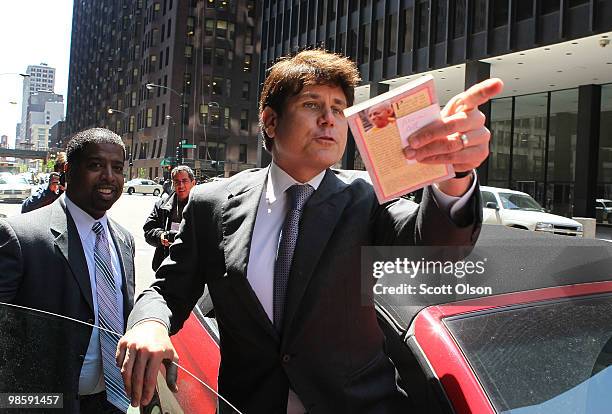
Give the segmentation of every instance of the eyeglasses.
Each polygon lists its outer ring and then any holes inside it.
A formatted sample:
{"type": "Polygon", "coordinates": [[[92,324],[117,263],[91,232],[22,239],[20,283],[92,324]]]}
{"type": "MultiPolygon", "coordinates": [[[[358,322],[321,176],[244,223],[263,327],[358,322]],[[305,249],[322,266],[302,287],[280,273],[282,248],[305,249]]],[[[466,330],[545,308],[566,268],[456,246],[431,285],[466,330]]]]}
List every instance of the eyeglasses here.
{"type": "Polygon", "coordinates": [[[192,182],[190,181],[192,180],[185,179],[183,180],[174,180],[172,181],[174,186],[175,186],[182,185],[180,184],[186,185],[192,182]]]}

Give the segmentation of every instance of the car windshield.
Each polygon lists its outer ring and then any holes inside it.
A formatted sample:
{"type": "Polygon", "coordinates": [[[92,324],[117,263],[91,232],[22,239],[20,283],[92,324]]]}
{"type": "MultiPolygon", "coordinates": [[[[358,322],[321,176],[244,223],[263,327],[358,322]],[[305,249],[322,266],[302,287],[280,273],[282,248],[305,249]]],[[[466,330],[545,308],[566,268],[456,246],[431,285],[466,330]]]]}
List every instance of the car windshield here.
{"type": "Polygon", "coordinates": [[[517,414],[556,413],[600,413],[609,412],[612,402],[612,295],[608,294],[575,299],[506,308],[449,318],[444,321],[471,365],[497,412],[517,414]]]}
{"type": "Polygon", "coordinates": [[[19,185],[27,185],[29,184],[27,180],[24,177],[14,176],[5,175],[0,177],[0,184],[19,185]]]}
{"type": "MultiPolygon", "coordinates": [[[[74,384],[66,379],[71,377],[68,373],[75,361],[81,361],[83,357],[75,348],[74,342],[70,338],[81,337],[90,338],[94,329],[100,329],[99,327],[83,322],[53,314],[0,302],[0,353],[3,357],[0,362],[0,393],[43,393],[50,398],[43,403],[38,400],[36,408],[64,408],[65,412],[77,412],[73,399],[64,397],[74,392],[74,384]]],[[[172,337],[180,359],[177,384],[178,392],[174,393],[169,390],[162,375],[158,374],[156,397],[144,412],[151,413],[185,414],[194,413],[215,413],[218,407],[224,412],[239,412],[225,400],[216,395],[218,361],[212,361],[210,355],[196,355],[207,351],[209,346],[217,346],[212,337],[184,338],[180,340],[176,338],[180,333],[172,337]],[[209,364],[201,364],[204,360],[209,364]]],[[[3,399],[1,408],[23,408],[22,404],[14,399],[3,399]]],[[[134,414],[141,412],[132,406],[127,413],[134,414]]]]}
{"type": "Polygon", "coordinates": [[[500,198],[504,209],[516,210],[537,211],[545,211],[531,196],[525,194],[507,193],[499,193],[500,198]]]}

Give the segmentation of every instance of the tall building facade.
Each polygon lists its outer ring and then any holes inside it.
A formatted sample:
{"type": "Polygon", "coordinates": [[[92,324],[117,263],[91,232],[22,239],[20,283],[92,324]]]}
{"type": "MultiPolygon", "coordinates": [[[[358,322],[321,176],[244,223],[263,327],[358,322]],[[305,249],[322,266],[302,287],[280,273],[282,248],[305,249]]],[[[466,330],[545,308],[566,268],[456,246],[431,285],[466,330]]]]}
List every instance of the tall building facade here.
{"type": "Polygon", "coordinates": [[[28,117],[27,108],[30,96],[40,91],[49,92],[54,92],[55,82],[55,73],[56,69],[48,66],[45,62],[38,65],[29,65],[25,73],[29,76],[23,78],[22,107],[22,117],[19,130],[17,136],[17,141],[26,141],[27,130],[26,127],[26,121],[28,117]]]}
{"type": "MultiPolygon", "coordinates": [[[[356,91],[356,101],[365,100],[428,73],[434,76],[439,100],[442,104],[465,88],[489,77],[499,77],[506,83],[503,94],[481,109],[488,115],[489,128],[492,132],[490,158],[479,170],[480,182],[529,192],[546,208],[563,215],[595,217],[595,198],[612,198],[612,6],[612,0],[396,0],[264,0],[262,15],[262,51],[260,67],[260,82],[267,68],[279,57],[308,47],[321,47],[351,57],[358,65],[363,81],[356,91]]],[[[350,139],[343,161],[344,167],[363,167],[350,139]]]]}
{"type": "Polygon", "coordinates": [[[29,97],[27,109],[27,116],[25,130],[25,140],[22,144],[29,147],[34,150],[47,150],[49,147],[49,133],[52,126],[64,119],[64,107],[63,96],[55,93],[44,91],[40,91],[33,94],[29,97]]]}
{"type": "Polygon", "coordinates": [[[114,130],[124,138],[129,154],[127,175],[153,178],[161,176],[180,161],[194,168],[199,176],[229,175],[256,165],[258,144],[256,103],[259,39],[256,23],[258,9],[255,0],[122,0],[87,0],[74,3],[66,132],[68,136],[88,127],[101,126],[114,130]]]}

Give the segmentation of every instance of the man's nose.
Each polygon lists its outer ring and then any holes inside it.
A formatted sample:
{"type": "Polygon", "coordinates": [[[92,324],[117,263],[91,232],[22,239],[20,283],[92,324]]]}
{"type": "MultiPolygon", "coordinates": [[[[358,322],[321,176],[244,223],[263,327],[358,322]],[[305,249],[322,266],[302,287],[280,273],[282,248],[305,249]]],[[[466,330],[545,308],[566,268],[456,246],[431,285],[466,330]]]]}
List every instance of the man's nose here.
{"type": "Polygon", "coordinates": [[[322,124],[330,126],[334,126],[335,122],[335,118],[333,112],[331,108],[324,108],[321,113],[320,120],[322,124]]]}

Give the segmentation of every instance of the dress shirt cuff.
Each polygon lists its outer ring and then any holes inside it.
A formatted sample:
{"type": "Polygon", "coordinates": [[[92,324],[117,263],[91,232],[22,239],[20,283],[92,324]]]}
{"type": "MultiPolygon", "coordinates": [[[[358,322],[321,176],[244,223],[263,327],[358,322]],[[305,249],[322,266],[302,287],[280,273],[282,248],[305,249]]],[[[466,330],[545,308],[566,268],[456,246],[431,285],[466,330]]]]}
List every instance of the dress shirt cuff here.
{"type": "Polygon", "coordinates": [[[445,212],[453,221],[458,211],[462,209],[470,199],[475,191],[477,180],[476,172],[474,169],[472,183],[469,189],[461,197],[451,196],[446,194],[440,190],[436,184],[431,185],[433,196],[441,210],[445,212]]]}

